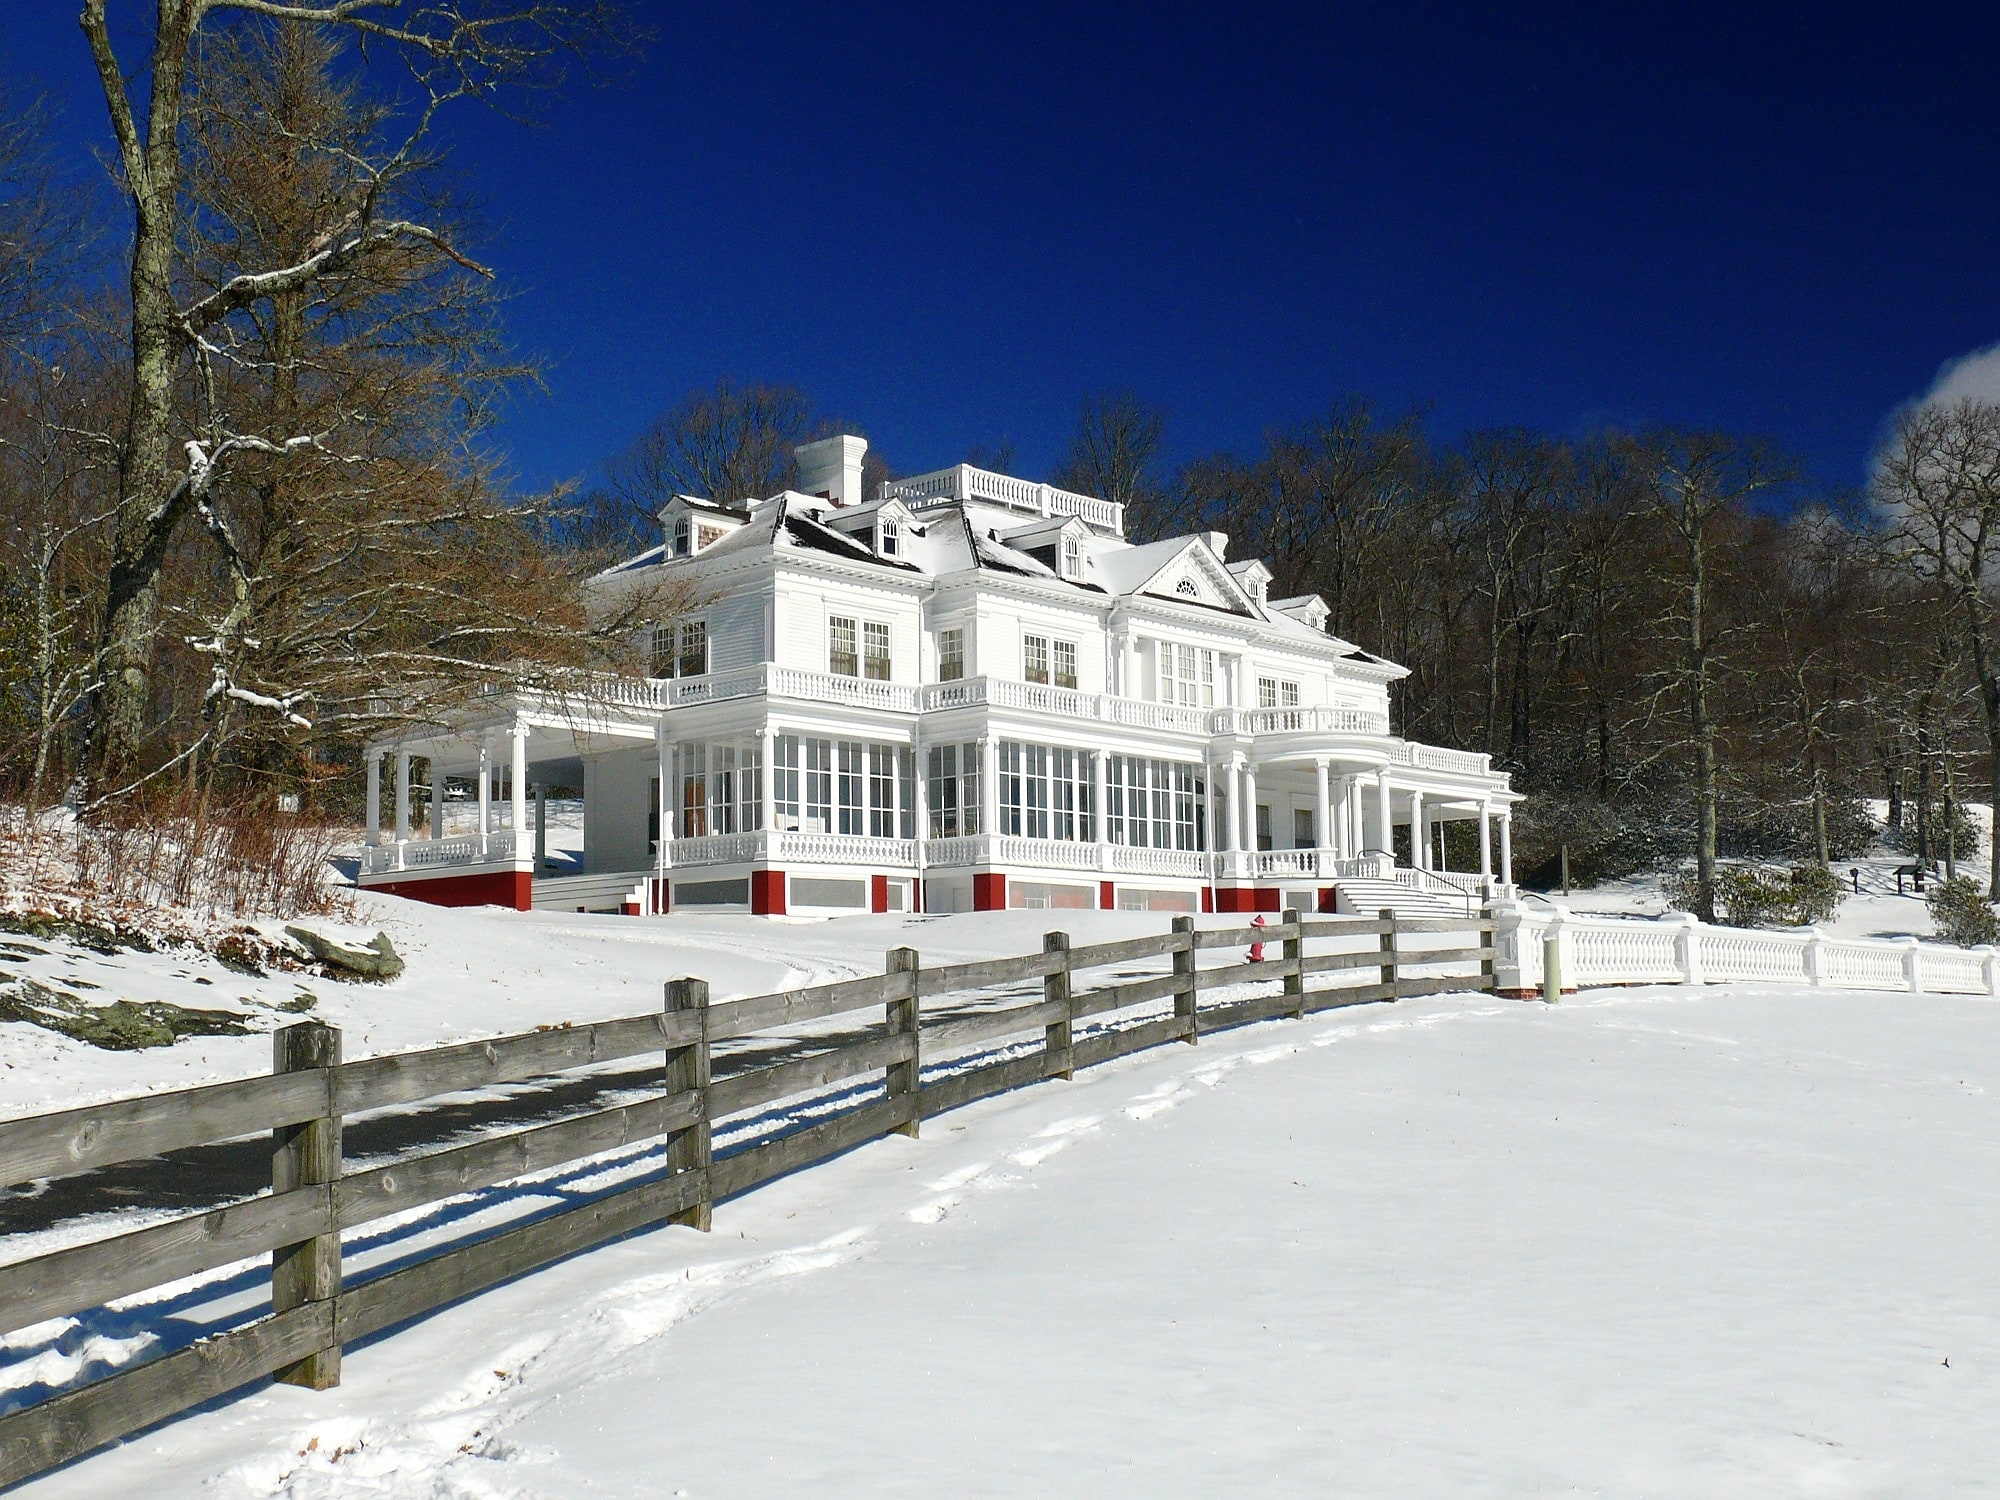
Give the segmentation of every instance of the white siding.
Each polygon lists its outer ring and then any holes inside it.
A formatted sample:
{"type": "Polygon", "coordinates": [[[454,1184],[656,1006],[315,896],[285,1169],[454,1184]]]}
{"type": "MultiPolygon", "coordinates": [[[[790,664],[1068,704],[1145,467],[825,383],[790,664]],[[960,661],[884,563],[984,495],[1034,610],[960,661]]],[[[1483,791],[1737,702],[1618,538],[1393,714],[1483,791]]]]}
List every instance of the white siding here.
{"type": "Polygon", "coordinates": [[[762,593],[746,591],[722,598],[707,610],[710,670],[720,672],[753,665],[765,659],[763,638],[766,601],[762,593]]]}

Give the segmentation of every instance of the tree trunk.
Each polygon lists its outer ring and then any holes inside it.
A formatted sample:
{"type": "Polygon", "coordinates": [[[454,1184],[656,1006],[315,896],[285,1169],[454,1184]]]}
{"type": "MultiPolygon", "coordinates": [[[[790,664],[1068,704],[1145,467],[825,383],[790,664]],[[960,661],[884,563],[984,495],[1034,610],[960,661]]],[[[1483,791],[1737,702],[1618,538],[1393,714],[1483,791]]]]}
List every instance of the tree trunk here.
{"type": "Polygon", "coordinates": [[[1698,822],[1697,835],[1697,916],[1704,921],[1714,921],[1718,834],[1716,753],[1707,693],[1707,647],[1704,630],[1705,556],[1701,532],[1698,526],[1689,532],[1689,643],[1688,678],[1690,732],[1694,746],[1698,822]]]}
{"type": "Polygon", "coordinates": [[[1818,863],[1823,866],[1830,864],[1830,853],[1827,826],[1825,784],[1825,776],[1823,768],[1815,762],[1812,772],[1815,857],[1818,863]]]}

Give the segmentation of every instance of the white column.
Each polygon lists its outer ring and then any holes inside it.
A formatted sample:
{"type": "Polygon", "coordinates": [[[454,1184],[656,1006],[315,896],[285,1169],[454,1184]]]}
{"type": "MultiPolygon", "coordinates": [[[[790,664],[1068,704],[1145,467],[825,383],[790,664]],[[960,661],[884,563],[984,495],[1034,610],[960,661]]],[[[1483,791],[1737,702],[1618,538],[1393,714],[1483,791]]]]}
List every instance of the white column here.
{"type": "Polygon", "coordinates": [[[1322,850],[1331,850],[1336,846],[1332,825],[1329,764],[1326,759],[1320,758],[1315,761],[1316,779],[1316,814],[1315,829],[1317,846],[1322,850]]]}
{"type": "MultiPolygon", "coordinates": [[[[1108,781],[1106,752],[1100,748],[1089,751],[1092,759],[1091,776],[1094,839],[1099,851],[1099,869],[1103,870],[1109,867],[1108,808],[1108,781]]],[[[1212,777],[1209,792],[1209,827],[1213,827],[1212,777]]]]}
{"type": "Polygon", "coordinates": [[[527,798],[527,725],[517,723],[512,733],[512,750],[509,777],[510,811],[514,834],[514,859],[518,860],[528,853],[526,808],[527,798]]]}
{"type": "Polygon", "coordinates": [[[1479,817],[1480,873],[1483,881],[1490,885],[1492,874],[1491,825],[1491,811],[1489,802],[1482,800],[1479,809],[1479,817]]]}
{"type": "Polygon", "coordinates": [[[1227,805],[1223,815],[1224,850],[1228,853],[1235,853],[1241,846],[1241,810],[1240,780],[1241,762],[1233,756],[1228,765],[1227,805]]]}
{"type": "Polygon", "coordinates": [[[477,812],[478,820],[479,853],[482,860],[487,856],[491,823],[492,760],[490,740],[482,738],[479,744],[477,812]]]}
{"type": "Polygon", "coordinates": [[[1500,880],[1503,886],[1512,887],[1511,862],[1511,809],[1502,812],[1498,821],[1500,857],[1500,880]]]}
{"type": "Polygon", "coordinates": [[[1254,852],[1259,848],[1256,818],[1257,795],[1256,766],[1246,763],[1243,770],[1244,797],[1243,802],[1243,846],[1246,851],[1254,852]]]}
{"type": "Polygon", "coordinates": [[[372,848],[380,843],[381,820],[380,809],[380,785],[381,753],[375,746],[368,746],[365,751],[365,800],[366,844],[372,848]]]}
{"type": "Polygon", "coordinates": [[[429,759],[430,793],[430,837],[435,840],[444,837],[444,812],[446,801],[446,778],[442,758],[434,749],[429,759]]]}
{"type": "Polygon", "coordinates": [[[1436,868],[1441,873],[1448,873],[1448,862],[1445,852],[1446,839],[1444,835],[1446,820],[1441,818],[1439,822],[1440,832],[1437,863],[1436,868]]]}
{"type": "Polygon", "coordinates": [[[760,744],[759,793],[762,828],[766,830],[776,829],[775,798],[775,731],[767,725],[757,731],[760,744]]]}
{"type": "Polygon", "coordinates": [[[997,738],[988,735],[978,742],[981,761],[980,798],[980,832],[985,835],[996,835],[999,830],[999,759],[997,738]]]}
{"type": "Polygon", "coordinates": [[[652,750],[660,778],[660,811],[657,816],[660,827],[660,851],[653,863],[661,870],[670,870],[674,861],[674,743],[666,737],[666,719],[658,718],[652,727],[652,750]]]}
{"type": "Polygon", "coordinates": [[[1388,771],[1384,769],[1376,774],[1379,794],[1378,819],[1378,850],[1383,857],[1393,860],[1392,787],[1388,771]]]}
{"type": "Polygon", "coordinates": [[[1427,869],[1430,865],[1428,831],[1425,821],[1422,792],[1413,788],[1412,794],[1411,815],[1412,868],[1427,869]]]}
{"type": "Polygon", "coordinates": [[[395,787],[396,805],[394,821],[396,843],[400,844],[409,841],[411,823],[409,818],[411,755],[407,749],[399,747],[395,753],[395,787]]]}

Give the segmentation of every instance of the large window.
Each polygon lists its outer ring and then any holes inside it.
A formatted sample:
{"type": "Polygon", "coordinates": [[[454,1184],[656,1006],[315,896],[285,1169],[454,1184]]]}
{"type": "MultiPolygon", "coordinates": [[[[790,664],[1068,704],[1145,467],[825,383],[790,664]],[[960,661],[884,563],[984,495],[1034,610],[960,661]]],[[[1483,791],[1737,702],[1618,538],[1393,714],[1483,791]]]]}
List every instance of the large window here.
{"type": "Polygon", "coordinates": [[[655,626],[651,635],[649,675],[655,678],[685,677],[703,675],[708,671],[708,641],[705,620],[683,620],[678,625],[666,624],[655,626]]]}
{"type": "Polygon", "coordinates": [[[869,764],[869,787],[868,832],[875,837],[896,837],[897,746],[878,743],[868,746],[869,764]]]}
{"type": "Polygon", "coordinates": [[[1214,651],[1171,642],[1159,642],[1159,695],[1161,701],[1195,707],[1213,707],[1215,703],[1215,679],[1216,659],[1214,651]]]}
{"type": "Polygon", "coordinates": [[[1259,707],[1266,708],[1293,707],[1299,704],[1299,684],[1295,681],[1287,681],[1259,676],[1258,681],[1259,707]]]}
{"type": "Polygon", "coordinates": [[[929,838],[945,838],[971,835],[978,833],[979,789],[979,746],[975,741],[962,744],[932,745],[928,753],[929,838]]]}
{"type": "Polygon", "coordinates": [[[783,735],[777,739],[774,778],[777,827],[786,830],[820,833],[832,831],[833,776],[833,742],[826,738],[783,735]]]}
{"type": "Polygon", "coordinates": [[[863,784],[865,746],[858,742],[840,741],[837,746],[839,771],[837,788],[839,809],[838,833],[850,835],[862,834],[865,790],[863,784]]]}
{"type": "Polygon", "coordinates": [[[1046,684],[1050,681],[1049,660],[1049,642],[1047,637],[1033,634],[1023,636],[1023,677],[1026,682],[1046,684]]]}
{"type": "Polygon", "coordinates": [[[1077,646],[1074,641],[1057,639],[1052,644],[1054,678],[1055,686],[1074,690],[1078,685],[1077,670],[1077,646]]]}
{"type": "Polygon", "coordinates": [[[965,674],[965,660],[964,651],[965,635],[963,627],[948,627],[938,632],[939,654],[938,679],[942,681],[960,680],[965,674]]]}
{"type": "Polygon", "coordinates": [[[829,629],[829,673],[852,677],[859,675],[857,643],[857,622],[853,617],[830,616],[828,621],[829,629]]]}
{"type": "Polygon", "coordinates": [[[1191,850],[1207,848],[1204,772],[1199,765],[1138,757],[1112,756],[1107,763],[1107,837],[1110,842],[1130,846],[1191,850]]]}
{"type": "Polygon", "coordinates": [[[1077,685],[1077,646],[1074,640],[1052,639],[1046,636],[1030,634],[1023,636],[1023,677],[1025,681],[1074,689],[1077,685]]]}
{"type": "Polygon", "coordinates": [[[870,679],[887,681],[891,676],[891,635],[888,623],[870,621],[863,624],[864,654],[864,675],[870,679]]]}
{"type": "Polygon", "coordinates": [[[762,826],[760,751],[735,745],[682,742],[675,750],[680,777],[680,837],[698,837],[754,830],[762,826]]]}
{"type": "Polygon", "coordinates": [[[999,832],[1032,838],[1087,842],[1095,840],[1095,823],[1088,751],[1004,741],[1000,745],[1000,791],[999,832]]]}

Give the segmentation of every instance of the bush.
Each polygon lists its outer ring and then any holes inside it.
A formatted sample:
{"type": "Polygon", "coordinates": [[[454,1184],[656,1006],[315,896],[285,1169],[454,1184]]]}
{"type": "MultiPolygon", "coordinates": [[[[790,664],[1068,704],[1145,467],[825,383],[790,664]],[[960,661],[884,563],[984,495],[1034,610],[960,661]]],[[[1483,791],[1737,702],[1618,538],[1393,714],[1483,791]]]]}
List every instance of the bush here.
{"type": "Polygon", "coordinates": [[[1963,947],[2000,944],[2000,919],[1974,879],[1959,876],[1936,885],[1926,899],[1938,937],[1963,947]]]}
{"type": "MultiPolygon", "coordinates": [[[[1781,926],[1806,926],[1826,920],[1836,911],[1845,893],[1837,878],[1826,867],[1810,861],[1793,867],[1787,874],[1767,873],[1750,866],[1729,866],[1717,870],[1715,897],[1716,920],[1724,925],[1742,927],[1781,926]]],[[[1662,886],[1670,907],[1691,912],[1697,908],[1697,884],[1693,870],[1678,870],[1663,877],[1662,886]]]]}
{"type": "MultiPolygon", "coordinates": [[[[1979,828],[1961,801],[1952,805],[1949,825],[1955,859],[1967,860],[1980,854],[1983,842],[1979,828]]],[[[1917,851],[1919,817],[1914,799],[1905,800],[1902,824],[1885,829],[1886,841],[1899,852],[1912,855],[1917,851]]],[[[1928,846],[1933,863],[1941,863],[1944,856],[1947,826],[1942,800],[1933,803],[1930,810],[1928,846]]]]}

